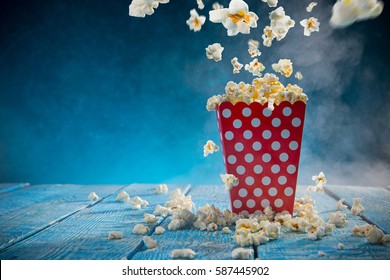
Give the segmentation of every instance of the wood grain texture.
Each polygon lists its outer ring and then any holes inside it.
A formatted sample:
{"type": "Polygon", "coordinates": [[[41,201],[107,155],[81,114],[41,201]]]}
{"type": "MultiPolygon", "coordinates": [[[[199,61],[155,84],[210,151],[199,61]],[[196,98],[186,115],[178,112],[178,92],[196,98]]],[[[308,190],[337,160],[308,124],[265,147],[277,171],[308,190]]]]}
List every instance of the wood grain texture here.
{"type": "Polygon", "coordinates": [[[28,188],[20,189],[17,191],[5,193],[0,196],[0,221],[1,225],[0,234],[0,249],[8,246],[35,233],[62,218],[72,214],[89,205],[95,203],[87,199],[89,193],[95,191],[101,198],[111,194],[124,187],[120,185],[88,185],[84,186],[76,185],[36,185],[28,188]]]}
{"type": "MultiPolygon", "coordinates": [[[[292,260],[307,259],[311,260],[316,259],[361,259],[390,259],[390,246],[377,245],[369,244],[365,237],[357,237],[352,235],[352,229],[354,225],[361,225],[367,223],[359,217],[352,215],[349,210],[343,210],[347,215],[349,222],[347,226],[342,228],[336,228],[332,234],[317,241],[312,241],[308,239],[305,233],[299,233],[283,232],[279,239],[258,247],[257,251],[259,259],[290,259],[292,260]],[[344,251],[338,249],[338,243],[343,243],[345,247],[344,251]],[[322,251],[327,255],[323,256],[319,256],[318,251],[322,251]]],[[[316,206],[320,216],[326,221],[329,219],[330,212],[336,212],[336,204],[337,200],[325,194],[313,193],[305,191],[306,187],[300,186],[297,190],[297,197],[307,194],[316,200],[316,206]]],[[[371,207],[367,203],[366,207],[371,207]]]]}
{"type": "Polygon", "coordinates": [[[28,183],[9,183],[7,184],[0,184],[0,195],[6,193],[12,192],[17,190],[29,187],[31,185],[28,183]]]}
{"type": "MultiPolygon", "coordinates": [[[[128,192],[131,197],[137,195],[146,200],[151,204],[147,207],[140,210],[133,210],[129,203],[116,202],[115,199],[118,192],[114,193],[100,202],[82,210],[66,219],[23,241],[0,252],[0,259],[121,259],[126,256],[141,243],[142,237],[131,233],[135,224],[143,222],[143,213],[151,213],[157,204],[162,204],[168,199],[169,195],[154,194],[155,185],[131,185],[123,189],[128,192]],[[124,238],[120,240],[108,240],[107,236],[109,231],[120,231],[124,232],[124,238]]],[[[185,186],[181,186],[181,189],[189,188],[185,186]]],[[[171,185],[170,192],[174,189],[171,185]]]]}
{"type": "MultiPolygon", "coordinates": [[[[141,259],[152,260],[164,260],[171,259],[171,251],[175,249],[192,249],[196,254],[195,259],[207,260],[212,259],[231,259],[231,253],[233,249],[238,247],[232,238],[234,233],[227,234],[221,233],[221,228],[215,232],[200,231],[200,230],[193,228],[175,231],[168,230],[168,225],[172,218],[168,217],[163,221],[162,225],[166,230],[164,234],[160,235],[152,234],[152,238],[158,242],[158,247],[154,249],[147,249],[145,245],[141,246],[139,251],[134,255],[128,257],[132,259],[141,260],[141,259]]],[[[222,210],[230,208],[230,204],[228,194],[222,185],[199,185],[191,188],[189,193],[192,198],[197,208],[206,204],[213,204],[222,210]]],[[[234,232],[234,227],[231,227],[232,232],[234,232]]]]}

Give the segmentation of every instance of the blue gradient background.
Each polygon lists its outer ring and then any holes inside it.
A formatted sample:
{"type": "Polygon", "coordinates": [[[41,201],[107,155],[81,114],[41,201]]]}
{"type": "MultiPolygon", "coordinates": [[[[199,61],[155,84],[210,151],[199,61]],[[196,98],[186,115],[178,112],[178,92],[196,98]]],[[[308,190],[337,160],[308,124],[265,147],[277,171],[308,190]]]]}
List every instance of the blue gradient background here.
{"type": "MultiPolygon", "coordinates": [[[[0,182],[26,181],[33,184],[44,183],[173,183],[209,184],[220,183],[219,174],[224,172],[221,153],[203,158],[203,145],[209,138],[219,143],[215,114],[205,110],[207,97],[223,92],[226,82],[230,80],[251,82],[252,76],[246,72],[233,76],[230,59],[236,55],[244,64],[251,60],[247,52],[247,40],[251,38],[261,40],[262,28],[269,24],[268,13],[273,10],[259,0],[248,0],[249,7],[259,15],[258,29],[252,30],[251,34],[228,37],[222,25],[207,21],[201,31],[196,33],[189,30],[185,22],[189,17],[189,10],[196,7],[196,0],[173,0],[168,4],[160,5],[154,15],[141,19],[127,16],[130,0],[29,1],[15,0],[2,3],[0,16],[0,182]],[[206,59],[204,48],[215,42],[220,42],[225,48],[222,61],[217,63],[206,59]]],[[[310,1],[278,1],[297,23],[284,40],[274,43],[272,48],[261,47],[262,55],[260,59],[271,73],[271,64],[282,58],[291,58],[296,71],[301,70],[304,80],[280,79],[284,82],[298,83],[309,96],[301,159],[299,183],[310,183],[311,176],[323,170],[332,184],[388,185],[390,181],[390,77],[388,41],[390,16],[387,5],[378,19],[356,23],[345,29],[333,30],[328,23],[334,1],[320,1],[311,14],[304,10],[310,1]],[[305,38],[299,21],[310,16],[318,17],[321,23],[320,32],[305,38]]],[[[199,14],[206,15],[213,2],[205,0],[206,8],[199,14]]],[[[218,2],[228,6],[227,0],[218,2]]]]}

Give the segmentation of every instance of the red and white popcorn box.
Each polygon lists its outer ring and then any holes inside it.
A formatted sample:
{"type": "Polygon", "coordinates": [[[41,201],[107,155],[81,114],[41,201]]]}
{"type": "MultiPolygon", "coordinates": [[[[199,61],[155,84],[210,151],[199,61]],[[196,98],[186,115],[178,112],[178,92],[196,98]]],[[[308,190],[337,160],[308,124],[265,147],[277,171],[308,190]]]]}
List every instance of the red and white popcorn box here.
{"type": "Polygon", "coordinates": [[[234,105],[230,102],[222,102],[217,109],[217,118],[226,173],[235,175],[239,180],[239,184],[230,190],[230,198],[232,211],[238,213],[245,211],[252,214],[257,210],[263,211],[265,207],[271,206],[274,211],[280,212],[287,211],[292,214],[297,180],[306,105],[303,101],[297,101],[293,104],[287,101],[274,106],[274,111],[269,110],[267,103],[263,105],[257,102],[253,102],[249,105],[243,102],[239,102],[234,105]]]}

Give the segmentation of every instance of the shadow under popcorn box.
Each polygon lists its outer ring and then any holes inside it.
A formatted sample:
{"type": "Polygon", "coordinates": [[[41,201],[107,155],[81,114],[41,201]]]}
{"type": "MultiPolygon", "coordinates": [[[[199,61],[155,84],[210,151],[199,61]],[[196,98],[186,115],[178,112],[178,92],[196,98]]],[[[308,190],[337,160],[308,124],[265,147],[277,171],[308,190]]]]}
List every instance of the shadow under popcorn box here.
{"type": "Polygon", "coordinates": [[[230,102],[222,102],[217,109],[217,118],[226,173],[235,175],[239,179],[239,183],[230,190],[230,199],[232,211],[238,213],[245,211],[252,214],[257,210],[263,211],[265,207],[271,206],[274,211],[279,212],[287,211],[292,214],[296,188],[304,122],[306,105],[304,101],[297,101],[292,104],[288,101],[284,101],[274,106],[273,112],[268,107],[268,103],[262,104],[254,101],[249,105],[243,102],[239,102],[234,105],[230,102]]]}

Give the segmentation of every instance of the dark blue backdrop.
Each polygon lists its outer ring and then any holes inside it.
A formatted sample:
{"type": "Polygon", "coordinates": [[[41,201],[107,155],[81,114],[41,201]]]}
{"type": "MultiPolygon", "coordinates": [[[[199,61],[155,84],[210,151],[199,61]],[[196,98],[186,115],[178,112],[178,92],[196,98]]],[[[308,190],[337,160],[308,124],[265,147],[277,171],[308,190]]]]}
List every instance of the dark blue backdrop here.
{"type": "MultiPolygon", "coordinates": [[[[262,28],[269,24],[268,13],[273,10],[259,0],[248,0],[251,9],[259,15],[258,29],[252,30],[251,34],[228,38],[222,25],[207,21],[201,31],[196,33],[189,30],[185,22],[189,17],[189,10],[197,6],[195,0],[173,0],[168,4],[160,5],[154,15],[141,19],[127,16],[130,0],[27,1],[15,0],[2,3],[0,17],[0,182],[25,181],[32,183],[127,183],[133,182],[220,183],[219,174],[224,172],[221,153],[203,159],[203,145],[209,138],[219,143],[215,115],[205,110],[205,102],[209,96],[222,92],[228,80],[251,82],[251,74],[232,75],[230,59],[236,55],[241,62],[248,63],[247,40],[251,38],[261,40],[262,28]],[[222,61],[217,63],[206,59],[204,48],[215,42],[220,42],[225,48],[222,61]]],[[[386,185],[390,183],[390,116],[388,28],[390,16],[386,5],[382,15],[378,19],[357,23],[345,29],[333,30],[328,23],[334,1],[320,1],[310,15],[304,9],[310,1],[278,1],[297,23],[284,40],[274,43],[272,48],[261,47],[262,55],[260,59],[271,73],[271,64],[282,58],[290,58],[304,76],[303,81],[281,79],[302,86],[309,97],[303,144],[299,182],[310,183],[311,176],[323,170],[332,184],[386,185]],[[320,32],[305,38],[299,21],[312,15],[321,21],[320,32]]],[[[198,13],[206,15],[213,2],[205,0],[206,9],[198,13]]],[[[228,5],[227,0],[220,4],[228,5]]]]}

